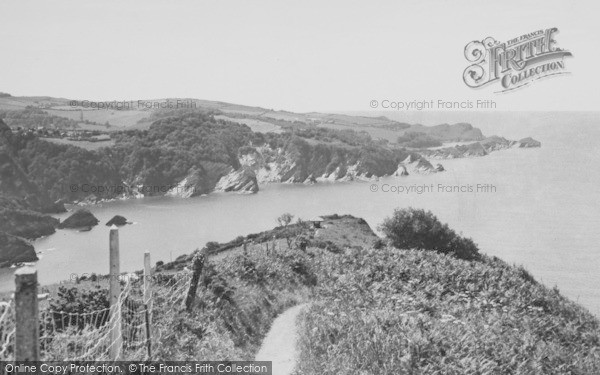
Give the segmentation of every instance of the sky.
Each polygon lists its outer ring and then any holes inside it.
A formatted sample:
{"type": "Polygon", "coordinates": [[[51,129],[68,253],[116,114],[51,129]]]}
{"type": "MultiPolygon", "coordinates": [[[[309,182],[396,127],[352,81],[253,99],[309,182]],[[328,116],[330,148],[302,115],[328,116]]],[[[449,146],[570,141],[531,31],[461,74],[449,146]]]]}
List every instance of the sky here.
{"type": "Polygon", "coordinates": [[[365,1],[263,1],[199,0],[189,1],[54,1],[2,0],[0,4],[0,91],[20,96],[43,95],[83,100],[119,100],[188,97],[303,112],[313,111],[370,111],[370,102],[428,100],[459,101],[494,100],[497,110],[597,110],[600,88],[599,60],[600,24],[596,19],[600,9],[599,1],[477,1],[473,0],[365,1]],[[557,45],[574,53],[565,62],[570,74],[538,81],[521,90],[497,94],[498,86],[474,89],[463,84],[462,73],[469,64],[464,57],[465,44],[490,36],[505,41],[536,30],[558,27],[557,45]]]}

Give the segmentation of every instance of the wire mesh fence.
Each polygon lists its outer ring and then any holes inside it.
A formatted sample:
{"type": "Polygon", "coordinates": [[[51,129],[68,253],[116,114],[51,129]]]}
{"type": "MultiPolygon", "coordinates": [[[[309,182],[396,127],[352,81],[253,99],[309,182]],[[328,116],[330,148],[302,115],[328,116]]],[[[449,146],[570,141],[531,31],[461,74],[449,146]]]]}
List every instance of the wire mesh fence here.
{"type": "MultiPolygon", "coordinates": [[[[154,304],[174,307],[183,305],[192,275],[189,270],[170,274],[159,274],[151,277],[151,282],[147,282],[142,278],[126,278],[121,281],[121,290],[117,302],[111,306],[97,308],[95,304],[89,306],[83,305],[55,304],[52,297],[38,313],[40,361],[110,361],[110,348],[118,344],[121,359],[149,360],[151,355],[150,348],[160,343],[161,333],[156,330],[156,326],[152,322],[154,304]],[[113,332],[119,332],[118,337],[113,336],[113,332]],[[151,287],[151,292],[145,288],[151,287]]],[[[14,299],[0,302],[0,361],[15,361],[15,350],[16,312],[14,299]]]]}

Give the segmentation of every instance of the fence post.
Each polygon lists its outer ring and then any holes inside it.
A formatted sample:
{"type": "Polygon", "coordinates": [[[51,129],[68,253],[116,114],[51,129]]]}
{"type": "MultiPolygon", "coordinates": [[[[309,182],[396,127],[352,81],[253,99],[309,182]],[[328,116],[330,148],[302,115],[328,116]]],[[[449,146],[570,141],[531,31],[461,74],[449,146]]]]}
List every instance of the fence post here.
{"type": "Polygon", "coordinates": [[[151,328],[152,310],[152,300],[151,279],[152,275],[150,254],[147,250],[144,254],[144,296],[143,296],[145,308],[145,325],[146,331],[147,349],[148,359],[152,358],[151,357],[151,333],[150,326],[151,328]]]}
{"type": "Polygon", "coordinates": [[[119,237],[118,228],[114,225],[110,228],[109,243],[109,287],[110,309],[111,315],[110,320],[111,324],[110,329],[110,356],[111,360],[116,361],[119,357],[122,345],[121,322],[121,307],[119,303],[119,296],[121,291],[119,279],[120,271],[119,246],[119,237]]]}
{"type": "Polygon", "coordinates": [[[15,344],[15,358],[16,362],[27,361],[39,361],[39,332],[38,309],[37,286],[37,271],[31,267],[23,267],[15,272],[15,281],[16,285],[15,298],[16,321],[15,344]]]}
{"type": "Polygon", "coordinates": [[[146,251],[144,255],[144,303],[148,305],[149,310],[152,311],[152,282],[151,284],[152,278],[151,259],[150,252],[146,251]]]}
{"type": "Polygon", "coordinates": [[[198,253],[194,256],[193,261],[193,272],[191,281],[187,296],[185,301],[185,305],[187,312],[191,311],[192,305],[194,301],[196,296],[197,288],[201,273],[203,268],[205,257],[204,249],[198,253]]]}

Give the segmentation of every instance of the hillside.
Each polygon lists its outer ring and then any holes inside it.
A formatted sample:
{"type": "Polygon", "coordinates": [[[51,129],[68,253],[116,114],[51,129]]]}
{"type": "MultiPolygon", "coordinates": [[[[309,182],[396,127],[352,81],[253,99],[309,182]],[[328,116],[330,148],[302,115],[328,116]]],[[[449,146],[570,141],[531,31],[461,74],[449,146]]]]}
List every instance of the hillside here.
{"type": "MultiPolygon", "coordinates": [[[[238,238],[227,244],[208,243],[204,251],[210,255],[205,263],[197,299],[190,312],[186,312],[181,304],[171,302],[174,298],[181,302],[186,289],[169,287],[168,281],[190,267],[195,254],[180,257],[173,263],[156,263],[156,310],[153,321],[161,344],[155,347],[155,360],[231,359],[246,360],[253,358],[275,317],[291,306],[307,303],[311,306],[301,315],[299,374],[399,374],[408,373],[431,374],[441,373],[450,374],[480,373],[485,374],[595,374],[600,370],[600,328],[598,320],[581,307],[561,296],[557,289],[549,289],[536,282],[524,269],[510,266],[496,258],[483,255],[478,259],[468,261],[430,251],[393,248],[376,236],[364,220],[350,216],[330,215],[318,230],[307,223],[292,224],[261,233],[238,238]]],[[[64,299],[50,286],[53,304],[60,306],[64,299]]],[[[73,286],[84,290],[98,281],[81,280],[73,286]]]]}
{"type": "MultiPolygon", "coordinates": [[[[349,131],[315,128],[279,133],[256,133],[245,125],[218,119],[209,113],[190,112],[157,119],[148,130],[130,130],[113,134],[114,146],[107,148],[88,150],[68,145],[58,145],[30,135],[22,142],[13,145],[13,159],[23,171],[23,176],[36,186],[43,186],[53,200],[63,199],[67,201],[110,199],[118,197],[150,196],[167,194],[187,197],[209,193],[214,190],[256,192],[260,183],[287,182],[316,182],[320,179],[337,180],[368,179],[396,173],[402,161],[410,156],[413,163],[421,162],[419,172],[434,173],[436,169],[416,153],[400,149],[389,148],[366,135],[349,131]]],[[[11,194],[9,189],[3,189],[4,194],[11,194]]]]}
{"type": "Polygon", "coordinates": [[[177,115],[183,112],[198,111],[218,114],[218,118],[247,125],[256,132],[280,131],[291,128],[319,127],[337,130],[349,130],[368,133],[373,139],[384,139],[394,144],[397,137],[407,132],[418,132],[430,135],[444,142],[465,141],[475,141],[483,139],[481,131],[469,124],[442,124],[430,127],[417,124],[408,124],[394,121],[382,116],[374,117],[319,112],[299,113],[213,101],[188,98],[163,98],[159,99],[91,101],[46,97],[19,97],[5,96],[0,98],[0,118],[4,118],[10,126],[64,128],[95,130],[109,133],[129,129],[147,129],[158,119],[177,115]]]}
{"type": "Polygon", "coordinates": [[[164,195],[188,198],[217,191],[228,192],[255,193],[266,183],[316,183],[326,181],[372,180],[386,176],[402,176],[443,172],[442,164],[433,164],[427,159],[481,156],[493,151],[511,147],[540,147],[539,142],[529,138],[517,142],[498,137],[482,138],[482,132],[468,124],[443,125],[432,127],[399,123],[386,118],[315,113],[303,114],[192,99],[164,99],[149,101],[131,101],[132,106],[119,106],[118,102],[105,102],[102,109],[90,108],[88,102],[46,97],[14,97],[3,95],[0,99],[0,122],[0,177],[0,232],[32,239],[53,233],[59,222],[44,214],[64,211],[63,203],[94,203],[104,200],[164,195]],[[450,148],[429,148],[458,140],[478,140],[472,144],[450,148]],[[113,125],[106,116],[119,116],[127,121],[113,125]],[[378,136],[381,132],[392,132],[394,141],[378,136]],[[185,103],[185,108],[171,108],[172,103],[185,103]]]}

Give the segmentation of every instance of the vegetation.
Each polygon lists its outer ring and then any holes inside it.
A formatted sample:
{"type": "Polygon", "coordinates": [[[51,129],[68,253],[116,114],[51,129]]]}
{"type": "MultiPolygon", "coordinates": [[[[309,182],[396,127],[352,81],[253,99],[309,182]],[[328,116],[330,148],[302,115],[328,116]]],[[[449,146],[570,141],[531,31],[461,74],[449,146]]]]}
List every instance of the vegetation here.
{"type": "MultiPolygon", "coordinates": [[[[290,222],[287,214],[283,225],[273,230],[235,239],[229,244],[209,243],[211,254],[224,254],[209,258],[202,275],[198,297],[190,313],[180,304],[172,303],[173,290],[171,280],[174,271],[188,267],[193,255],[181,257],[171,264],[157,264],[153,323],[161,344],[154,347],[154,360],[191,360],[197,358],[239,360],[253,359],[274,318],[285,309],[301,302],[311,302],[309,309],[301,316],[299,345],[300,353],[298,374],[593,374],[600,371],[600,326],[598,320],[582,308],[566,299],[555,289],[549,289],[539,284],[524,270],[483,255],[476,260],[466,260],[436,251],[407,250],[386,246],[371,230],[364,220],[346,216],[326,216],[322,228],[316,231],[312,227],[290,222]],[[307,246],[303,252],[299,246],[288,247],[285,240],[285,227],[301,228],[307,246]],[[244,242],[249,243],[246,253],[241,249],[244,242]]],[[[63,289],[61,298],[53,307],[62,311],[76,311],[92,297],[98,309],[104,306],[101,292],[78,293],[63,289]]],[[[427,212],[427,222],[436,221],[427,212]]]]}
{"type": "MultiPolygon", "coordinates": [[[[409,155],[407,151],[390,149],[372,140],[367,134],[313,127],[279,134],[269,133],[265,134],[252,132],[248,126],[214,118],[211,113],[186,110],[163,113],[147,130],[134,130],[113,133],[114,146],[94,150],[86,150],[75,146],[55,144],[38,139],[34,134],[11,134],[8,130],[1,138],[10,145],[12,159],[33,186],[43,186],[52,200],[78,201],[92,195],[99,199],[108,199],[141,191],[145,195],[161,195],[187,177],[192,176],[198,194],[211,192],[218,180],[232,169],[240,168],[239,156],[256,151],[258,147],[266,147],[266,157],[273,162],[288,163],[295,166],[281,175],[281,181],[301,181],[337,171],[342,175],[352,166],[358,166],[357,173],[369,176],[380,176],[392,174],[397,168],[398,163],[409,155]]],[[[28,113],[41,115],[40,110],[31,108],[28,113]]]]}
{"type": "Polygon", "coordinates": [[[424,133],[411,131],[404,134],[397,139],[397,143],[402,146],[412,148],[421,148],[436,147],[444,145],[440,140],[433,137],[424,133]]]}
{"type": "Polygon", "coordinates": [[[386,248],[382,250],[360,249],[345,253],[341,258],[327,257],[322,266],[330,269],[330,277],[320,286],[318,299],[306,313],[302,321],[300,372],[304,374],[467,374],[592,374],[600,371],[600,338],[598,321],[579,307],[560,296],[556,290],[550,290],[530,280],[523,270],[509,266],[497,259],[487,259],[481,262],[468,262],[436,253],[386,248]]]}
{"type": "Polygon", "coordinates": [[[405,209],[396,209],[391,217],[385,219],[378,229],[382,231],[393,246],[400,249],[407,249],[430,250],[446,254],[450,254],[458,258],[465,259],[475,259],[479,256],[477,247],[471,239],[462,237],[457,234],[445,224],[441,223],[430,211],[426,211],[422,209],[407,208],[405,209]]]}
{"type": "Polygon", "coordinates": [[[267,254],[266,246],[251,245],[247,254],[239,252],[227,257],[227,261],[206,264],[201,283],[202,289],[201,294],[190,314],[186,312],[183,307],[169,305],[159,298],[155,302],[156,309],[153,317],[158,334],[161,338],[161,345],[157,347],[156,360],[191,360],[199,358],[238,360],[248,360],[252,359],[275,317],[284,310],[302,301],[310,293],[309,289],[314,283],[314,275],[309,257],[278,242],[275,249],[271,248],[267,254]]]}
{"type": "Polygon", "coordinates": [[[81,290],[75,287],[59,287],[57,297],[50,302],[50,310],[54,312],[48,318],[48,329],[60,332],[72,327],[80,330],[84,329],[84,325],[92,323],[98,328],[106,323],[109,318],[109,314],[110,302],[108,296],[108,290],[102,288],[97,284],[95,289],[87,290],[81,290]],[[78,318],[81,315],[88,314],[101,311],[92,321],[88,321],[78,318]]]}
{"type": "Polygon", "coordinates": [[[78,127],[78,122],[74,120],[63,117],[52,115],[42,109],[31,106],[27,106],[22,110],[8,110],[0,111],[0,118],[4,119],[8,126],[25,128],[26,129],[42,127],[47,128],[53,127],[59,129],[74,129],[78,127]]]}

